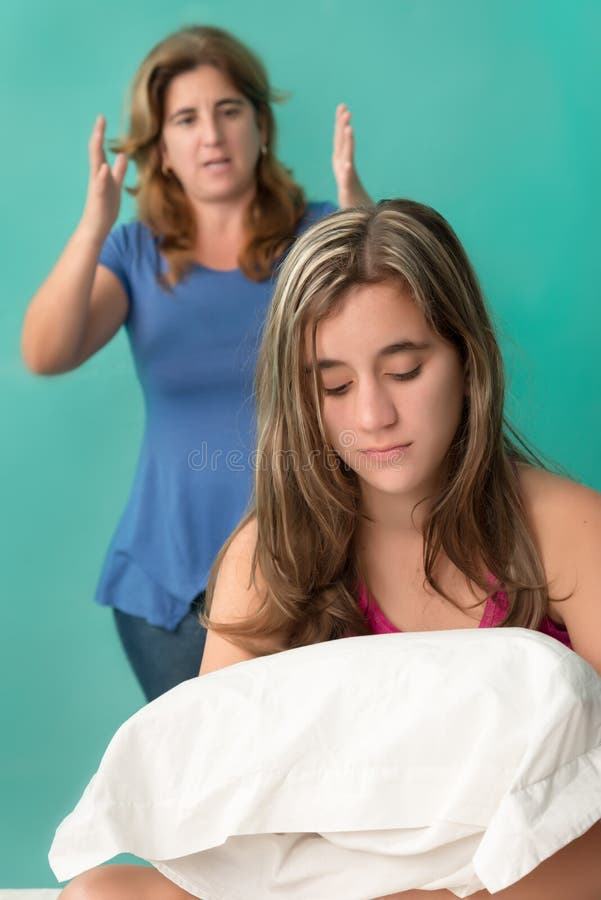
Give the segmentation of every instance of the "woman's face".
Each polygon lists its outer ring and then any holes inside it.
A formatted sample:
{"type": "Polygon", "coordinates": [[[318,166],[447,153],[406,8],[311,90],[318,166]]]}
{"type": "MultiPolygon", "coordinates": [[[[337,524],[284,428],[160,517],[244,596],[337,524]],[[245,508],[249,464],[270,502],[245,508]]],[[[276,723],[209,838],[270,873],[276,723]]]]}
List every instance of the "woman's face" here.
{"type": "Polygon", "coordinates": [[[328,439],[338,454],[359,476],[363,495],[374,498],[380,493],[404,495],[414,503],[429,495],[435,489],[445,457],[459,426],[466,389],[464,368],[456,349],[434,333],[409,293],[392,281],[371,285],[361,285],[351,288],[334,314],[318,323],[316,334],[316,355],[324,387],[323,417],[328,439]]]}
{"type": "Polygon", "coordinates": [[[255,109],[250,102],[219,69],[209,65],[204,65],[174,77],[166,88],[161,147],[163,167],[168,167],[178,178],[185,192],[191,199],[201,203],[243,202],[254,195],[256,165],[265,136],[258,123],[255,109]]]}

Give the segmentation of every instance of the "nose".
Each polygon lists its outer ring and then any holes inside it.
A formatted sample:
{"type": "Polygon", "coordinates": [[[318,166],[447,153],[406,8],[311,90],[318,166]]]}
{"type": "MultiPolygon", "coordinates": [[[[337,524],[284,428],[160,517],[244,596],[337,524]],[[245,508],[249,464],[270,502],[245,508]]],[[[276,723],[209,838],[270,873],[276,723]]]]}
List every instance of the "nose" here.
{"type": "Polygon", "coordinates": [[[356,420],[360,428],[365,432],[371,434],[394,425],[398,422],[398,411],[395,404],[385,387],[378,380],[374,380],[363,384],[359,389],[356,395],[357,399],[356,420]]]}
{"type": "Polygon", "coordinates": [[[201,134],[202,142],[205,146],[216,146],[220,145],[222,141],[222,137],[219,118],[215,113],[210,113],[203,117],[201,134]]]}

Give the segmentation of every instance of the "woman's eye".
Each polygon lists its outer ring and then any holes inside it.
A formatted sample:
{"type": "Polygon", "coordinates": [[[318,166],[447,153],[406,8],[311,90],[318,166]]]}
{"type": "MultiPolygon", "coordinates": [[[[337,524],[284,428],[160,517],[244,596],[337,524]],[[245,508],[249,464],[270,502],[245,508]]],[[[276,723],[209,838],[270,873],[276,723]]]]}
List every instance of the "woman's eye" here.
{"type": "Polygon", "coordinates": [[[222,111],[225,116],[229,118],[234,118],[239,115],[240,111],[237,107],[230,107],[232,108],[227,108],[222,111]]]}
{"type": "Polygon", "coordinates": [[[187,116],[181,118],[177,120],[176,124],[179,125],[188,125],[194,122],[195,120],[193,116],[187,116]]]}
{"type": "Polygon", "coordinates": [[[400,381],[408,381],[418,376],[421,370],[422,366],[420,363],[417,367],[410,371],[405,373],[391,373],[391,377],[395,380],[400,381]]]}
{"type": "Polygon", "coordinates": [[[332,396],[341,395],[346,391],[350,384],[350,382],[333,388],[325,388],[324,386],[324,391],[325,395],[332,396]]]}

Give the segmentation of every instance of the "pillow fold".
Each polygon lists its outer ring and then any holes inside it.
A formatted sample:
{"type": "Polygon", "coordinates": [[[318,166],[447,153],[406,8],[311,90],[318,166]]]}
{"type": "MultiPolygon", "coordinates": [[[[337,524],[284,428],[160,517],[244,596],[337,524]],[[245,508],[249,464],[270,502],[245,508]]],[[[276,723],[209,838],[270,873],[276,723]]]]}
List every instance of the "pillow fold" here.
{"type": "Polygon", "coordinates": [[[493,894],[519,879],[601,819],[601,679],[589,665],[557,641],[533,631],[509,628],[363,636],[309,646],[246,662],[185,682],[140,710],[118,730],[76,808],[58,827],[50,853],[50,865],[61,882],[124,851],[150,861],[173,881],[203,900],[367,900],[400,890],[447,888],[461,898],[485,887],[493,894]]]}

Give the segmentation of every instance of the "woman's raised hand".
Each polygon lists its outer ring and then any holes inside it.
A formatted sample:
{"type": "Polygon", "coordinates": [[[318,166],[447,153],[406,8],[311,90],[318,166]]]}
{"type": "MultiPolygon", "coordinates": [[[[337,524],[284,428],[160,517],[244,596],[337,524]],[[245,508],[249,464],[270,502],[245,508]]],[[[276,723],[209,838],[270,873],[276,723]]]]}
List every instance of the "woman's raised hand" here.
{"type": "Polygon", "coordinates": [[[80,225],[100,242],[105,240],[116,220],[120,209],[122,187],[128,163],[126,155],[122,153],[117,154],[111,169],[107,160],[104,148],[106,121],[103,116],[98,116],[89,141],[89,154],[90,172],[86,202],[80,225]]]}
{"type": "Polygon", "coordinates": [[[363,186],[356,170],[354,159],[354,138],[353,129],[350,123],[351,114],[345,104],[339,104],[336,109],[335,120],[332,164],[338,190],[338,204],[340,208],[355,206],[370,206],[374,203],[363,186]]]}

